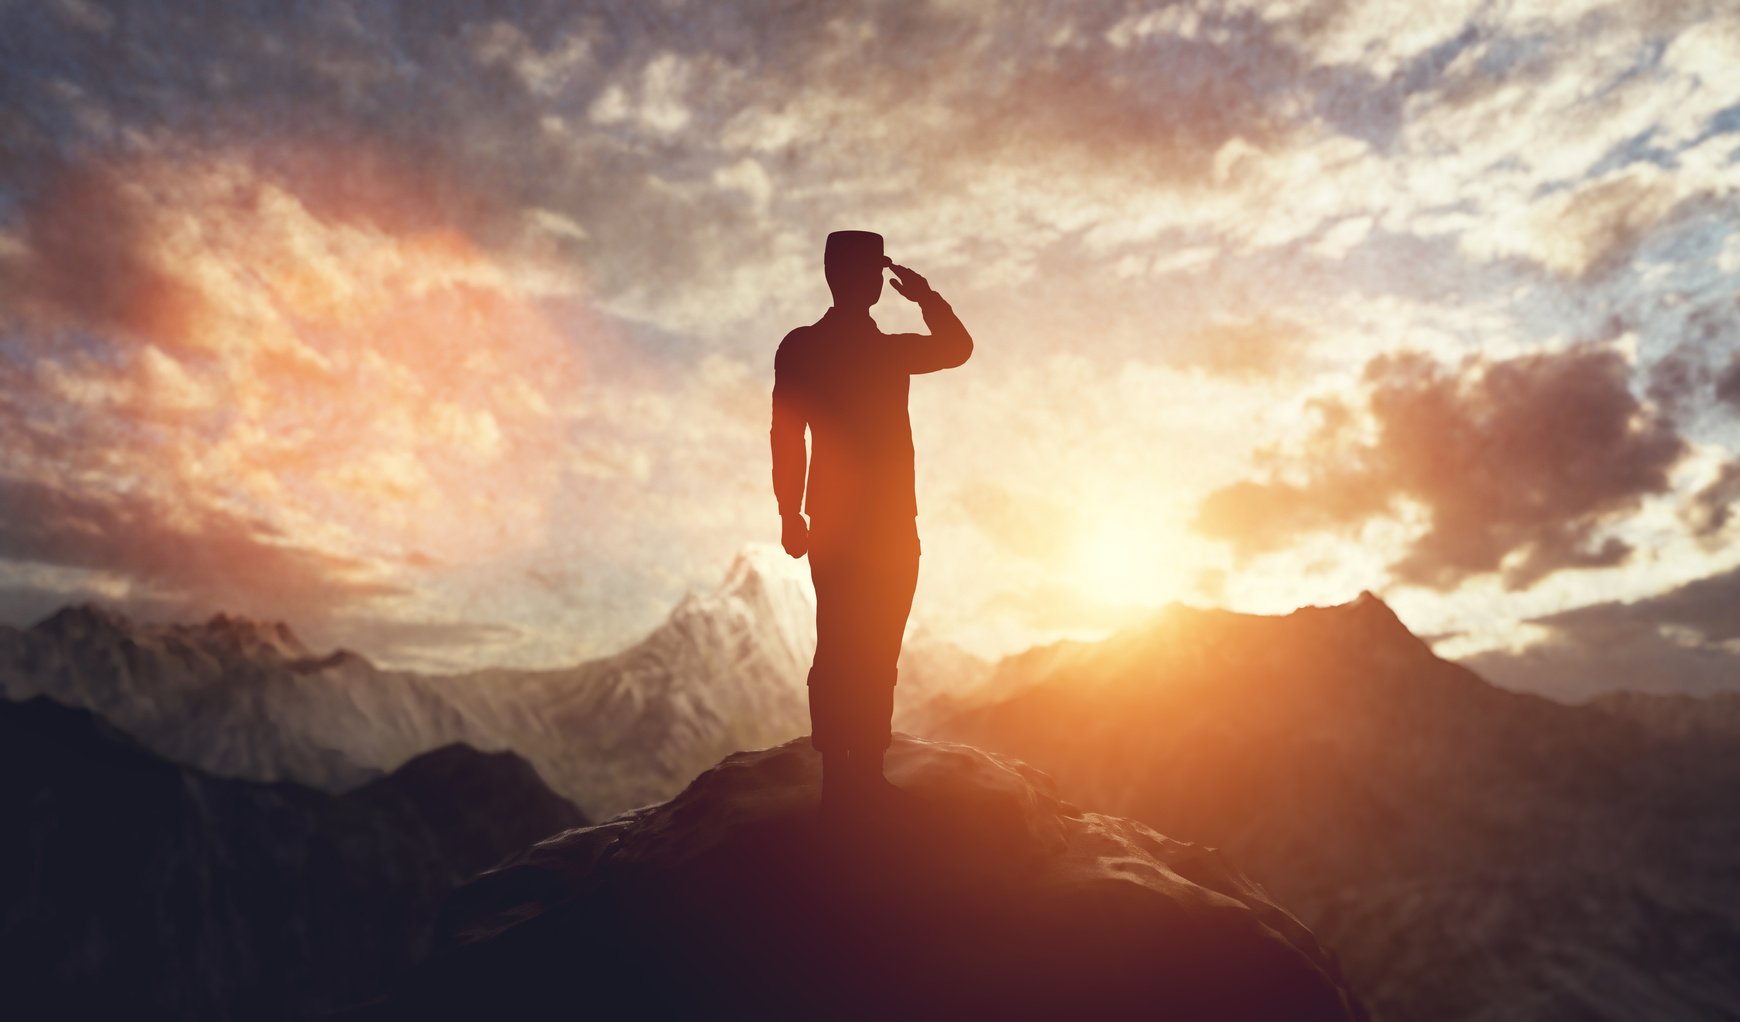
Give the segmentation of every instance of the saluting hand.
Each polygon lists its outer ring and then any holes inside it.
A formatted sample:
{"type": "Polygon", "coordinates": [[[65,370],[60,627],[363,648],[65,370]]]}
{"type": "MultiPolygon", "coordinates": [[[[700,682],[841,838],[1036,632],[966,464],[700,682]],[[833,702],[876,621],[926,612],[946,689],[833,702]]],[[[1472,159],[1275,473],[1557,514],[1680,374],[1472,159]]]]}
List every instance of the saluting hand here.
{"type": "Polygon", "coordinates": [[[934,292],[926,279],[915,271],[902,265],[892,264],[889,268],[895,275],[890,283],[898,293],[909,300],[917,302],[934,292]]]}

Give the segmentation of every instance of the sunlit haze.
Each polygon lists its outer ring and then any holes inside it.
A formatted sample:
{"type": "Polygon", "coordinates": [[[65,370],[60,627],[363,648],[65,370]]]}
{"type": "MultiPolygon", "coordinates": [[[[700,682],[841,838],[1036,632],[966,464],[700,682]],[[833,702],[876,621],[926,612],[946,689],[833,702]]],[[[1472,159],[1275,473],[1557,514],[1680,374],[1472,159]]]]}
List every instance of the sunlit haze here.
{"type": "MultiPolygon", "coordinates": [[[[385,664],[434,669],[561,664],[617,650],[655,626],[686,590],[716,586],[740,548],[779,540],[767,442],[773,353],[783,334],[828,309],[820,252],[830,229],[871,229],[947,297],[977,342],[967,366],[912,382],[922,560],[913,625],[984,655],[1119,627],[1173,601],[1272,614],[1376,592],[1443,656],[1477,656],[1502,678],[1506,665],[1739,681],[1740,500],[1740,7],[1719,3],[1378,2],[779,5],[726,3],[516,4],[513,17],[443,4],[226,5],[216,13],[58,0],[0,5],[0,617],[24,624],[65,603],[94,599],[158,619],[233,613],[288,621],[315,646],[347,645],[385,664]]],[[[888,289],[874,312],[885,331],[923,329],[917,310],[888,289]]]]}

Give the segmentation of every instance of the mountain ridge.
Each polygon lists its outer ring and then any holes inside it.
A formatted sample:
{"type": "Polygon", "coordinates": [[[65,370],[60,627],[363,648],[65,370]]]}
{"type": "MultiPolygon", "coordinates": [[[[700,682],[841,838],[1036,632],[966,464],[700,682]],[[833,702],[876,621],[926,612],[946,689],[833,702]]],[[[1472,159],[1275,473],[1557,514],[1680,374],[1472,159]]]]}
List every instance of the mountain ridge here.
{"type": "MultiPolygon", "coordinates": [[[[1123,814],[1168,834],[1221,848],[1340,951],[1379,1012],[1407,1018],[1530,1018],[1492,1003],[1434,1002],[1448,984],[1574,1014],[1594,1010],[1596,991],[1626,1017],[1653,1018],[1648,1005],[1706,1003],[1740,1014],[1740,997],[1717,966],[1740,948],[1740,866],[1725,850],[1740,846],[1740,823],[1726,796],[1740,787],[1740,742],[1705,718],[1715,703],[1619,699],[1577,707],[1491,685],[1467,668],[1436,656],[1375,593],[1265,616],[1175,603],[1101,641],[1065,640],[986,664],[952,660],[934,643],[903,662],[898,702],[907,728],[972,743],[1043,767],[1075,802],[1123,814]],[[1512,932],[1533,942],[1495,957],[1492,942],[1512,932]],[[1587,903],[1611,913],[1611,930],[1589,924],[1587,903]],[[1555,972],[1563,958],[1592,965],[1555,972]]],[[[379,776],[383,747],[411,756],[461,737],[480,748],[514,748],[593,818],[663,801],[734,748],[774,745],[806,730],[802,684],[809,640],[800,563],[765,550],[732,563],[718,587],[689,594],[653,632],[620,653],[557,671],[490,670],[449,677],[386,672],[351,654],[284,663],[269,651],[243,661],[242,673],[179,687],[163,681],[147,642],[129,650],[92,612],[84,616],[101,649],[33,648],[20,660],[15,636],[0,630],[0,691],[15,683],[20,663],[63,669],[71,659],[116,677],[70,679],[74,694],[121,690],[162,715],[173,742],[218,741],[217,751],[281,743],[302,756],[368,754],[345,762],[351,789],[379,776]],[[233,729],[253,713],[276,730],[233,729]]]]}
{"type": "MultiPolygon", "coordinates": [[[[293,780],[335,793],[352,790],[424,751],[457,741],[481,750],[517,749],[561,794],[599,816],[668,797],[702,769],[735,749],[773,744],[808,731],[806,676],[814,638],[813,594],[804,565],[768,544],[751,544],[737,554],[716,586],[688,591],[656,628],[618,652],[564,667],[534,670],[487,668],[449,676],[383,669],[351,650],[311,653],[286,625],[219,613],[198,624],[139,622],[111,608],[90,603],[61,609],[26,629],[0,627],[0,696],[17,699],[39,694],[96,711],[164,756],[223,775],[260,781],[293,780]]],[[[976,680],[984,665],[944,643],[918,641],[902,659],[902,720],[944,689],[976,680]]]]}
{"type": "Polygon", "coordinates": [[[933,733],[1025,760],[1055,777],[1064,796],[1139,820],[1169,835],[1221,848],[1342,955],[1350,976],[1379,1017],[1521,1019],[1589,1014],[1642,1019],[1740,1014],[1740,984],[1725,967],[1740,938],[1740,814],[1726,795],[1740,782],[1740,744],[1685,743],[1622,715],[1497,688],[1458,664],[1438,658],[1375,597],[1274,617],[1186,609],[1101,642],[1064,647],[999,668],[998,697],[961,707],[933,733]],[[1708,1014],[1663,1015],[1662,1004],[1713,1006],[1708,1014]],[[1704,936],[1670,954],[1688,931],[1704,936]],[[1511,933],[1523,944],[1496,952],[1511,933]]]}

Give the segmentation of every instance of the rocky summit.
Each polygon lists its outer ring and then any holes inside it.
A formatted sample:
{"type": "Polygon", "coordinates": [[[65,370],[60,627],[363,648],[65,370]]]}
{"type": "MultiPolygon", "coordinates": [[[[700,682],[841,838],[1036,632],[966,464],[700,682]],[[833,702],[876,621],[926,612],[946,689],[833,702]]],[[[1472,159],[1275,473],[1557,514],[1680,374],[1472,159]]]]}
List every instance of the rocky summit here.
{"type": "Polygon", "coordinates": [[[1003,1019],[1122,1018],[1340,1020],[1368,1017],[1330,955],[1302,925],[1211,849],[1171,840],[1136,822],[1082,810],[1060,799],[1046,775],[969,746],[897,737],[887,759],[891,788],[835,814],[820,805],[820,762],[804,740],[727,757],[671,800],[547,839],[456,891],[444,911],[435,953],[377,1011],[386,1018],[654,1018],[1003,1019]]]}

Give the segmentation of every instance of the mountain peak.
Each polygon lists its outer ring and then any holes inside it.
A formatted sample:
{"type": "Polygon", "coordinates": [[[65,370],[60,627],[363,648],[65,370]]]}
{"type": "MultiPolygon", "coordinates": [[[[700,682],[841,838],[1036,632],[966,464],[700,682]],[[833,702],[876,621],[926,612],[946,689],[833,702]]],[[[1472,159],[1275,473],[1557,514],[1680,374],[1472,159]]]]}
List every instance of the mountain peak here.
{"type": "Polygon", "coordinates": [[[287,660],[298,660],[310,656],[310,652],[285,622],[277,621],[260,621],[243,616],[218,612],[201,625],[183,626],[189,633],[231,652],[247,656],[267,655],[287,660]]]}
{"type": "Polygon", "coordinates": [[[304,659],[312,654],[285,622],[255,620],[244,616],[218,612],[200,624],[155,625],[136,621],[117,609],[90,601],[65,606],[33,625],[32,630],[57,639],[84,642],[103,634],[126,636],[141,641],[162,633],[179,634],[202,645],[245,656],[273,656],[287,660],[304,659]]]}
{"type": "Polygon", "coordinates": [[[1387,603],[1370,590],[1362,590],[1355,598],[1344,603],[1329,605],[1313,605],[1302,607],[1287,616],[1309,622],[1315,627],[1342,627],[1357,630],[1365,640],[1400,643],[1410,648],[1417,647],[1429,651],[1429,646],[1409,629],[1387,603]]]}
{"type": "Polygon", "coordinates": [[[742,547],[734,557],[721,582],[710,591],[687,590],[667,620],[681,622],[723,613],[769,621],[778,633],[790,636],[804,629],[804,620],[813,618],[814,603],[807,562],[789,557],[778,545],[753,542],[742,547]]]}
{"type": "Polygon", "coordinates": [[[768,543],[750,543],[742,547],[735,555],[718,590],[722,594],[747,594],[773,581],[784,582],[807,579],[807,565],[803,561],[792,558],[779,546],[768,543]]]}
{"type": "Polygon", "coordinates": [[[1343,605],[1349,612],[1367,617],[1373,620],[1386,620],[1401,624],[1399,618],[1389,606],[1377,595],[1368,589],[1362,589],[1354,599],[1343,605]]]}
{"type": "Polygon", "coordinates": [[[90,601],[65,606],[33,625],[33,630],[61,637],[83,639],[97,633],[108,632],[130,633],[136,627],[131,619],[116,609],[90,601]]]}

